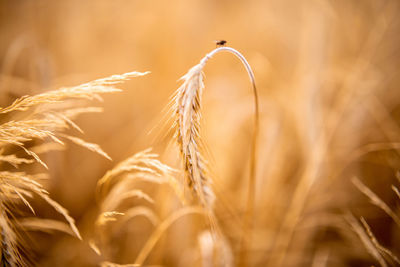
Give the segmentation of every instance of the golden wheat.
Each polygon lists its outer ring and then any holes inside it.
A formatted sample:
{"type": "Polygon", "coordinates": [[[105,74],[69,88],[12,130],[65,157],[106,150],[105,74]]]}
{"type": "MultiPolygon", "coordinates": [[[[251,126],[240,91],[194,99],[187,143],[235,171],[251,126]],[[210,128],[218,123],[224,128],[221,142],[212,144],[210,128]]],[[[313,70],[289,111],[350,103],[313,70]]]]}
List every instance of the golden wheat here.
{"type": "Polygon", "coordinates": [[[203,78],[203,69],[210,58],[216,54],[223,51],[228,52],[236,56],[243,64],[249,76],[252,86],[254,97],[254,110],[255,112],[253,137],[251,142],[250,163],[249,190],[247,200],[246,214],[244,217],[244,223],[241,245],[241,255],[238,263],[243,266],[247,265],[246,252],[251,241],[250,235],[251,229],[251,223],[253,219],[254,201],[256,178],[256,157],[257,139],[259,124],[259,111],[258,96],[253,71],[244,56],[235,49],[228,47],[220,47],[213,50],[200,60],[200,63],[191,68],[181,79],[183,83],[177,90],[173,99],[174,103],[172,109],[175,114],[174,124],[172,126],[175,131],[175,138],[179,146],[187,181],[188,186],[192,189],[194,195],[208,211],[211,225],[220,236],[222,241],[222,234],[217,225],[213,212],[213,204],[215,199],[215,195],[211,185],[212,181],[207,166],[208,162],[204,159],[203,152],[204,148],[201,136],[201,120],[202,114],[201,110],[202,96],[204,87],[203,78]]]}
{"type": "Polygon", "coordinates": [[[177,89],[173,98],[174,103],[172,109],[175,115],[174,123],[172,127],[175,131],[175,138],[179,146],[188,185],[192,189],[194,194],[200,201],[202,205],[209,207],[213,206],[215,195],[211,187],[212,180],[209,176],[207,162],[204,158],[202,150],[204,150],[203,143],[201,136],[201,120],[202,114],[201,110],[202,96],[204,87],[203,76],[203,69],[210,58],[219,52],[224,51],[228,52],[239,58],[245,67],[249,75],[253,88],[255,103],[255,126],[253,142],[252,144],[250,176],[251,182],[250,188],[254,188],[256,138],[258,130],[259,119],[257,91],[255,85],[254,75],[249,65],[244,57],[235,49],[228,47],[220,47],[212,51],[199,61],[200,63],[191,68],[180,80],[183,80],[183,84],[177,89]]]}
{"type": "Polygon", "coordinates": [[[272,267],[399,266],[399,228],[400,175],[395,175],[400,169],[400,96],[399,61],[400,4],[398,0],[374,1],[287,0],[277,1],[210,1],[158,1],[156,7],[147,1],[0,1],[0,166],[0,266],[99,266],[118,267],[137,266],[218,267],[223,266],[272,267]],[[187,69],[202,51],[211,51],[216,46],[211,40],[222,38],[244,52],[257,78],[261,115],[258,143],[252,135],[255,128],[253,113],[255,106],[240,65],[224,47],[203,66],[187,69]],[[172,132],[177,150],[169,150],[170,138],[150,142],[147,129],[152,128],[162,106],[176,82],[176,71],[185,74],[173,101],[174,109],[164,119],[175,124],[170,130],[159,133],[169,137],[172,132]],[[150,66],[155,75],[123,85],[131,90],[116,94],[120,87],[116,83],[124,80],[130,75],[117,75],[77,86],[75,81],[99,73],[115,73],[133,66],[150,66]],[[162,156],[150,158],[175,169],[165,173],[144,162],[129,160],[133,154],[151,145],[162,156]],[[69,210],[65,217],[57,213],[66,211],[39,196],[50,197],[69,210]],[[75,225],[83,241],[78,239],[70,223],[75,225]],[[110,177],[103,183],[96,184],[102,176],[110,177]],[[361,177],[352,184],[350,177],[361,177]],[[106,103],[96,103],[103,96],[106,103]],[[207,139],[210,150],[203,144],[207,139]]]}

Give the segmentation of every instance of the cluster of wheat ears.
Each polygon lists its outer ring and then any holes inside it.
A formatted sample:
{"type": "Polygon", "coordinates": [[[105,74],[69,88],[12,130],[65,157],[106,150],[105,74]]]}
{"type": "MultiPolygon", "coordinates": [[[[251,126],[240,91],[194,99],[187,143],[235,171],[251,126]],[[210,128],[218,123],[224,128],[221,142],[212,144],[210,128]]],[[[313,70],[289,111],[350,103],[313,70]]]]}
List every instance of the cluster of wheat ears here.
{"type": "MultiPolygon", "coordinates": [[[[61,149],[66,143],[71,142],[97,153],[106,158],[111,159],[97,144],[89,143],[78,137],[65,133],[67,129],[72,129],[76,132],[83,133],[81,129],[73,120],[82,113],[101,112],[101,107],[87,107],[87,100],[102,100],[101,95],[122,91],[115,86],[129,79],[145,75],[148,73],[132,72],[96,80],[74,87],[68,87],[31,96],[25,96],[16,100],[8,107],[0,108],[1,119],[0,130],[0,166],[13,165],[14,171],[0,169],[0,214],[1,266],[27,266],[33,264],[29,256],[31,252],[26,232],[33,230],[48,231],[61,231],[74,236],[87,243],[101,258],[100,266],[141,266],[162,236],[172,224],[184,216],[196,214],[204,217],[208,230],[199,234],[199,240],[204,244],[203,253],[203,266],[249,266],[248,253],[251,249],[254,212],[254,201],[256,182],[256,162],[257,138],[260,120],[256,85],[253,72],[246,60],[238,51],[229,47],[219,47],[210,52],[181,78],[183,82],[171,99],[169,115],[175,143],[179,149],[182,171],[174,169],[160,161],[157,154],[151,152],[150,148],[137,153],[118,164],[98,180],[96,192],[99,212],[93,226],[94,231],[90,236],[82,237],[78,228],[66,209],[53,200],[42,184],[47,175],[43,173],[33,173],[18,170],[20,165],[39,164],[47,168],[46,162],[40,156],[49,151],[61,149]],[[201,132],[203,81],[203,69],[210,58],[220,52],[228,52],[236,56],[243,64],[249,76],[254,95],[254,116],[253,135],[248,159],[249,175],[246,209],[241,216],[240,240],[235,251],[225,237],[224,229],[220,225],[214,209],[215,204],[218,200],[213,188],[213,178],[209,170],[201,132]],[[109,241],[105,229],[110,222],[129,219],[139,215],[145,217],[154,226],[154,230],[137,255],[134,263],[125,265],[118,264],[107,251],[109,241]],[[143,181],[154,185],[163,184],[170,186],[182,205],[163,220],[150,208],[144,205],[129,207],[121,205],[127,199],[138,198],[151,203],[156,202],[149,194],[135,187],[136,181],[143,181]],[[65,221],[42,218],[35,215],[35,209],[30,200],[35,197],[40,197],[64,217],[65,221]],[[30,212],[22,212],[21,204],[26,206],[30,212]],[[180,176],[185,177],[185,182],[181,182],[180,176]]],[[[358,219],[347,213],[347,220],[369,252],[381,266],[400,263],[396,255],[379,243],[364,218],[358,219]]],[[[354,184],[371,199],[372,203],[380,207],[400,226],[400,218],[381,200],[369,189],[358,180],[354,178],[354,184]]],[[[291,232],[284,233],[278,244],[282,255],[289,245],[291,232]]],[[[394,191],[400,199],[399,190],[393,185],[394,191]]]]}

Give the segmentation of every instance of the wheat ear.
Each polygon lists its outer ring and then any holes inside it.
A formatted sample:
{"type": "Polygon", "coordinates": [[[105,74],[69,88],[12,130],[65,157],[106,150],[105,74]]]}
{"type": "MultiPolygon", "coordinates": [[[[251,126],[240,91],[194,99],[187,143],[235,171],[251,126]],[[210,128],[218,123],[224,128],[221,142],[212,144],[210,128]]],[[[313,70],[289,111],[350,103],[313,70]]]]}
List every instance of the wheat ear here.
{"type": "MultiPolygon", "coordinates": [[[[187,182],[194,194],[200,201],[202,205],[207,207],[212,208],[214,198],[214,194],[210,187],[211,180],[208,176],[207,165],[205,160],[201,153],[202,143],[200,134],[201,104],[202,93],[204,88],[203,77],[203,69],[210,58],[219,52],[225,51],[235,55],[242,62],[246,69],[250,79],[253,88],[255,113],[254,122],[254,131],[251,145],[250,166],[249,188],[247,200],[247,209],[244,221],[244,236],[250,237],[248,234],[251,227],[251,220],[253,216],[254,197],[255,193],[256,159],[256,148],[259,125],[259,112],[258,95],[253,72],[249,64],[243,55],[235,49],[228,47],[219,47],[208,53],[205,57],[201,59],[200,63],[191,68],[181,79],[183,83],[177,91],[174,100],[174,109],[176,116],[173,127],[175,130],[175,137],[179,146],[184,166],[187,182]]],[[[242,240],[242,252],[246,245],[242,240]]],[[[249,237],[245,240],[250,243],[249,237]]],[[[244,254],[241,258],[245,258],[244,254]]]]}

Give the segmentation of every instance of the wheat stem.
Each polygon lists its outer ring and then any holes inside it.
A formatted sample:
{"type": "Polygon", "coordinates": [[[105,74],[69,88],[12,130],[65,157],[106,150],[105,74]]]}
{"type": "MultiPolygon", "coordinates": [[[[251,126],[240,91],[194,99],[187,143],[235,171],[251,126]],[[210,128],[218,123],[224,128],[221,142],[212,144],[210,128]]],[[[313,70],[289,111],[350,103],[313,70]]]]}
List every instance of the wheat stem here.
{"type": "Polygon", "coordinates": [[[160,224],[158,225],[156,229],[149,238],[139,253],[135,261],[138,266],[141,266],[156,244],[161,237],[164,232],[176,221],[180,218],[186,215],[193,214],[203,214],[204,212],[203,208],[196,206],[188,206],[190,207],[185,207],[177,211],[172,214],[160,224]]]}
{"type": "Polygon", "coordinates": [[[247,250],[251,244],[252,226],[252,219],[254,215],[255,192],[256,180],[256,166],[257,142],[259,127],[259,109],[258,92],[256,87],[255,78],[254,74],[249,64],[245,58],[241,53],[234,49],[229,47],[220,47],[212,51],[208,54],[202,59],[200,64],[204,64],[215,54],[221,51],[229,52],[233,54],[239,58],[245,67],[251,82],[254,96],[254,124],[253,137],[251,142],[250,163],[249,185],[248,189],[247,202],[246,213],[244,219],[244,224],[243,234],[240,246],[239,266],[247,266],[247,250]]]}
{"type": "Polygon", "coordinates": [[[200,138],[199,133],[201,113],[200,114],[201,97],[203,86],[203,80],[202,71],[209,59],[218,53],[224,51],[232,54],[239,58],[245,67],[249,76],[252,85],[254,97],[254,130],[251,145],[249,184],[247,199],[246,213],[243,220],[243,232],[240,244],[241,244],[239,262],[241,266],[247,265],[247,257],[246,252],[251,242],[251,236],[252,220],[254,212],[256,173],[256,157],[257,139],[259,128],[259,104],[257,91],[254,74],[249,64],[243,55],[236,50],[230,47],[220,47],[213,50],[202,59],[199,64],[190,69],[188,73],[182,77],[184,81],[183,85],[179,88],[176,97],[176,103],[175,107],[178,117],[174,126],[177,127],[177,136],[181,151],[184,163],[189,185],[200,199],[201,203],[206,206],[211,207],[212,205],[210,194],[210,190],[206,183],[210,182],[205,173],[204,161],[199,151],[200,138]]]}

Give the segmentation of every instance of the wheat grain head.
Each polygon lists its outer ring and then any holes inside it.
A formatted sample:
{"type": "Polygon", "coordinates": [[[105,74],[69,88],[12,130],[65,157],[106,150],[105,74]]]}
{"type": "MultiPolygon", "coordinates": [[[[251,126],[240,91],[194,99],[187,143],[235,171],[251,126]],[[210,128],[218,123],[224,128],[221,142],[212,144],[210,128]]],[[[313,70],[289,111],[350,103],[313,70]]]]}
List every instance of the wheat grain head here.
{"type": "MultiPolygon", "coordinates": [[[[201,204],[207,207],[212,208],[215,196],[211,186],[212,180],[209,176],[208,165],[202,153],[204,148],[200,133],[202,112],[201,114],[202,93],[204,89],[203,74],[203,69],[210,58],[219,52],[224,51],[231,53],[240,59],[248,73],[252,84],[255,97],[255,129],[252,144],[250,175],[250,188],[254,188],[255,172],[255,160],[256,138],[258,130],[259,118],[257,89],[256,91],[254,75],[246,59],[235,49],[228,47],[219,47],[209,53],[196,65],[189,70],[180,80],[183,80],[183,84],[179,87],[174,96],[172,109],[175,115],[174,122],[172,127],[175,132],[174,136],[179,146],[187,183],[192,190],[195,197],[200,200],[201,204]]],[[[254,192],[249,192],[249,197],[253,198],[254,192]]],[[[251,204],[254,201],[250,200],[251,204]]]]}
{"type": "Polygon", "coordinates": [[[256,158],[257,138],[259,126],[259,111],[258,96],[253,71],[245,58],[241,53],[234,49],[229,47],[220,47],[213,50],[200,60],[200,63],[191,68],[181,79],[183,83],[177,90],[173,99],[174,103],[172,109],[175,114],[174,123],[172,127],[175,132],[175,138],[179,146],[187,183],[192,190],[193,194],[200,202],[202,206],[206,208],[210,221],[211,227],[214,228],[215,232],[221,234],[213,212],[213,208],[215,195],[211,186],[212,180],[209,174],[207,163],[202,153],[204,149],[200,133],[201,119],[201,100],[204,87],[203,78],[203,69],[210,58],[219,52],[223,51],[228,52],[236,56],[242,63],[246,69],[252,85],[254,97],[254,128],[253,137],[251,141],[250,170],[246,212],[243,221],[243,231],[241,239],[240,248],[239,264],[243,266],[247,265],[247,259],[246,252],[251,243],[251,232],[254,207],[256,176],[256,158]]]}

